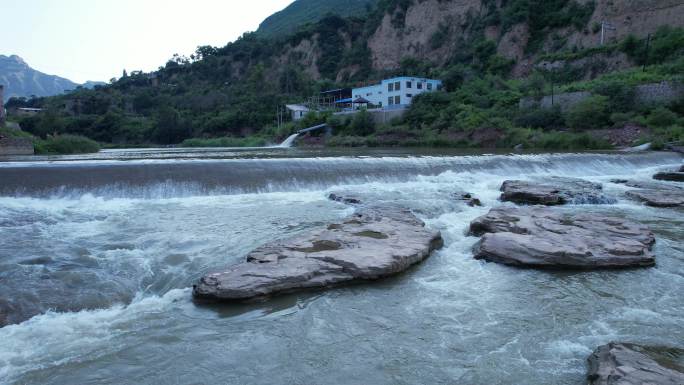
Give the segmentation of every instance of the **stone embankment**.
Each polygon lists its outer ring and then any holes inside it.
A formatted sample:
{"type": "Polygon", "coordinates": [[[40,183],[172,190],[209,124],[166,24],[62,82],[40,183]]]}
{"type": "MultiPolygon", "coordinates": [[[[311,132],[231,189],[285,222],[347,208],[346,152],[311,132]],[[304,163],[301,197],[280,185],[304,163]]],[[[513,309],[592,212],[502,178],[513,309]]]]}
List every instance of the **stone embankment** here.
{"type": "Polygon", "coordinates": [[[34,148],[33,144],[30,139],[24,138],[15,138],[4,136],[0,133],[0,156],[17,155],[34,155],[34,148]]]}

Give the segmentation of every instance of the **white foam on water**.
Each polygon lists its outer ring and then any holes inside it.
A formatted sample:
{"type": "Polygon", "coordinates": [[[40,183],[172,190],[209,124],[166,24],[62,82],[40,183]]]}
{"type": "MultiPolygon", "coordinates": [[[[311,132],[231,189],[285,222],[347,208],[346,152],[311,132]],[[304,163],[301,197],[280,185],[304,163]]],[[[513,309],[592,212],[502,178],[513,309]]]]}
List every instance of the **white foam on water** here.
{"type": "Polygon", "coordinates": [[[155,296],[136,299],[128,306],[120,305],[101,310],[87,310],[71,313],[60,313],[50,312],[36,316],[18,325],[10,325],[0,329],[0,382],[8,383],[25,373],[68,363],[88,361],[120,349],[123,336],[133,334],[145,327],[145,322],[156,317],[164,317],[164,313],[180,307],[191,306],[190,289],[175,289],[160,297],[155,296]]]}

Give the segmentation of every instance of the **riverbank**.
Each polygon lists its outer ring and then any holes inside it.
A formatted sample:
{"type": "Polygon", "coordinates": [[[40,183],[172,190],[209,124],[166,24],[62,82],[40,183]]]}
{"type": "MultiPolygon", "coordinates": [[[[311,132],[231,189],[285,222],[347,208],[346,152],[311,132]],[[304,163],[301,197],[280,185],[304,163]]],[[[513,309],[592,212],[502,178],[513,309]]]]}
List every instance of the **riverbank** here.
{"type": "Polygon", "coordinates": [[[22,144],[22,151],[9,152],[3,155],[47,155],[62,154],[60,155],[75,154],[94,153],[98,152],[101,148],[100,144],[88,138],[82,136],[66,134],[62,135],[49,136],[45,139],[37,137],[27,132],[15,129],[0,127],[0,136],[6,138],[12,139],[16,142],[18,139],[22,144]]]}

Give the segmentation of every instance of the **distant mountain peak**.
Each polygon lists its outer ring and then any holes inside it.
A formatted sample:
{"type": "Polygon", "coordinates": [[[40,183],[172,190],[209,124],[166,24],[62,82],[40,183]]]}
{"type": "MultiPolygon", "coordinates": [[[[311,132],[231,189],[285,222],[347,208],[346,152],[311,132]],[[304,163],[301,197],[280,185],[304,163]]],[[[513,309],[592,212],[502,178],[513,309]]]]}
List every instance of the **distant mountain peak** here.
{"type": "Polygon", "coordinates": [[[58,76],[46,74],[31,68],[24,59],[17,55],[9,55],[11,56],[0,55],[0,84],[4,85],[5,90],[3,103],[12,97],[49,96],[60,94],[68,90],[74,90],[79,84],[58,76]]]}

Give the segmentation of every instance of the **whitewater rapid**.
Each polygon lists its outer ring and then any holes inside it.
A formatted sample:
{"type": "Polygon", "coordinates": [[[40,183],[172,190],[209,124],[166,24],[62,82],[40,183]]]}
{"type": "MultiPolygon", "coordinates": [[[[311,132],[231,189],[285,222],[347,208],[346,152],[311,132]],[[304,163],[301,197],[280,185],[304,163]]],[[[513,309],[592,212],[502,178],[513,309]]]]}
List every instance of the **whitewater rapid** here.
{"type": "Polygon", "coordinates": [[[684,218],[678,210],[649,208],[623,198],[627,187],[608,182],[615,178],[648,180],[655,171],[682,163],[679,154],[618,155],[585,154],[443,157],[357,157],[113,162],[109,161],[0,163],[0,303],[28,317],[0,329],[0,383],[204,383],[257,384],[280,383],[477,383],[582,384],[585,358],[595,346],[614,339],[684,348],[684,246],[684,218]],[[191,301],[190,287],[202,274],[237,262],[252,249],[264,243],[344,217],[353,209],[325,198],[330,191],[360,191],[375,200],[405,205],[445,237],[445,247],[408,273],[376,284],[351,286],[331,291],[284,296],[266,303],[229,306],[198,306],[191,301]],[[473,260],[471,250],[476,238],[465,235],[469,222],[498,204],[499,187],[504,179],[548,176],[573,176],[604,183],[606,192],[619,198],[614,206],[570,206],[559,210],[591,210],[608,212],[646,223],[656,232],[658,267],[650,269],[580,273],[559,273],[517,269],[473,260]],[[485,206],[469,207],[453,197],[460,192],[474,193],[485,206]]]}

